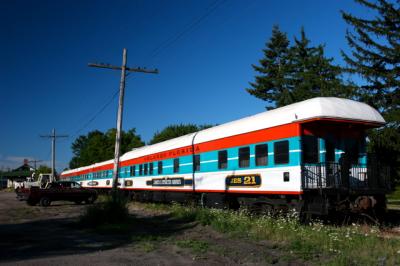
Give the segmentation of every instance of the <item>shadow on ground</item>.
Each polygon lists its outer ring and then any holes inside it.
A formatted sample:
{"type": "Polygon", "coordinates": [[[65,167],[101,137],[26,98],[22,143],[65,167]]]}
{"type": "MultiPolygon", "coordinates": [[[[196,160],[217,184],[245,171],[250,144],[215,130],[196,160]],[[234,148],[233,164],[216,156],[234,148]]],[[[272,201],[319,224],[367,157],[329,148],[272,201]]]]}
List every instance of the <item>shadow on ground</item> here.
{"type": "Polygon", "coordinates": [[[163,237],[167,237],[178,234],[182,231],[193,227],[196,225],[187,221],[174,219],[169,215],[160,215],[156,216],[140,218],[132,216],[132,222],[124,226],[122,230],[114,228],[114,230],[80,229],[76,219],[67,218],[42,220],[17,224],[6,224],[0,225],[0,261],[7,262],[11,262],[29,259],[61,255],[83,254],[88,253],[107,250],[127,245],[135,245],[141,242],[135,242],[142,236],[154,238],[163,237]]]}

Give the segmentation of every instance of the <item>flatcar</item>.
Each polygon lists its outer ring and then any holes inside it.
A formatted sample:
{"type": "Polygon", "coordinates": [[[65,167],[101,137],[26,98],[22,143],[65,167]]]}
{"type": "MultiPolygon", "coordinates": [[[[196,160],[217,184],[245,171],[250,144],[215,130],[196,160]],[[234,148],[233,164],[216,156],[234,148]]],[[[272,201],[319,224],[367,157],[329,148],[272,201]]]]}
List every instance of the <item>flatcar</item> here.
{"type": "MultiPolygon", "coordinates": [[[[167,202],[174,201],[181,202],[194,201],[204,206],[220,208],[246,206],[268,211],[295,209],[303,214],[327,215],[342,211],[353,213],[367,213],[385,210],[385,195],[389,188],[389,175],[372,160],[368,158],[366,150],[366,130],[383,126],[385,121],[378,111],[366,104],[351,100],[332,97],[320,97],[307,100],[220,125],[159,143],[138,148],[124,154],[120,157],[119,174],[119,188],[127,192],[135,199],[141,201],[167,202]]],[[[60,178],[79,182],[85,187],[109,190],[112,186],[113,159],[80,168],[64,171],[60,178]]]]}

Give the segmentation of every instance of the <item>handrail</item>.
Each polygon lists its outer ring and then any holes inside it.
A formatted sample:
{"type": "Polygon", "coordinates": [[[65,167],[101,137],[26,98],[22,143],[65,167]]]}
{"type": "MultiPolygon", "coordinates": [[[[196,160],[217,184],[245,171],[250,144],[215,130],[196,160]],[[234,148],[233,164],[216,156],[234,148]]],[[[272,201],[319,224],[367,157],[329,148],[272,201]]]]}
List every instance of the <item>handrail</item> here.
{"type": "Polygon", "coordinates": [[[325,188],[361,190],[370,189],[390,189],[390,177],[388,167],[382,167],[375,164],[357,164],[328,162],[326,163],[304,164],[302,166],[302,185],[303,189],[325,189],[325,188]]]}

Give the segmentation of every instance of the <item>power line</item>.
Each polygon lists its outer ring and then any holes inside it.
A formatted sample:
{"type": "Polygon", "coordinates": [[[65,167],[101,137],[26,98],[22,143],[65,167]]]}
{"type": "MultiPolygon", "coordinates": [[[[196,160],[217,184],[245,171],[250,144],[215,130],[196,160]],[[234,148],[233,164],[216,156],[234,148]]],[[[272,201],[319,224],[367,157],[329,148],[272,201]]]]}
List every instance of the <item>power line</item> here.
{"type": "Polygon", "coordinates": [[[118,90],[116,90],[112,96],[93,116],[93,117],[88,120],[80,129],[76,131],[72,137],[75,137],[91,123],[109,106],[114,100],[117,96],[119,92],[119,88],[118,90]]]}
{"type": "Polygon", "coordinates": [[[206,8],[206,12],[202,15],[201,16],[196,18],[191,22],[185,26],[183,30],[172,36],[158,46],[150,52],[151,53],[147,56],[154,58],[166,49],[182,38],[186,35],[194,31],[195,28],[199,25],[208,17],[227,1],[225,0],[215,0],[206,8]]]}
{"type": "Polygon", "coordinates": [[[34,159],[27,162],[30,163],[34,163],[34,171],[36,171],[37,167],[37,163],[39,162],[43,162],[43,160],[38,160],[34,159]]]}
{"type": "MultiPolygon", "coordinates": [[[[225,0],[215,0],[207,7],[205,13],[199,17],[193,19],[190,23],[185,26],[183,30],[172,36],[159,45],[150,52],[148,56],[153,58],[157,56],[176,42],[181,39],[186,35],[194,31],[197,26],[201,24],[201,23],[221,6],[227,1],[225,0]]],[[[114,101],[118,94],[119,88],[106,103],[79,129],[72,135],[72,138],[77,137],[79,133],[87,127],[114,101]]],[[[131,72],[126,73],[126,80],[133,76],[131,72]]],[[[101,68],[108,68],[108,65],[104,64],[101,68]]]]}

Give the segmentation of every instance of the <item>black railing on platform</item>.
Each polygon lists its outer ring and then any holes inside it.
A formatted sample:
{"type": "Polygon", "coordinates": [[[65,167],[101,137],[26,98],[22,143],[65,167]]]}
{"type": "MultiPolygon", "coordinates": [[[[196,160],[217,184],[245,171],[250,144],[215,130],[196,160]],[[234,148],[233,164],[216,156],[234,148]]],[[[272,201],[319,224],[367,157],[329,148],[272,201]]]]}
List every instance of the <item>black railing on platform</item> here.
{"type": "Polygon", "coordinates": [[[362,164],[341,163],[327,162],[329,163],[306,164],[302,165],[302,185],[303,189],[350,189],[354,190],[379,189],[390,190],[390,175],[388,167],[379,167],[376,163],[362,164]]]}

